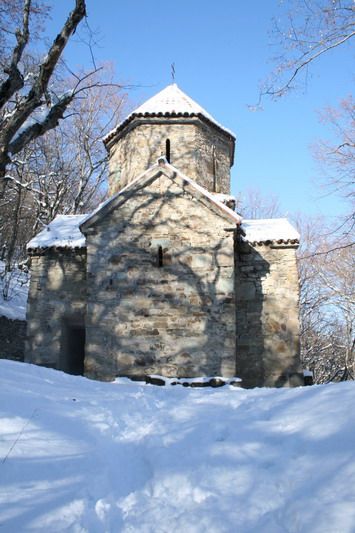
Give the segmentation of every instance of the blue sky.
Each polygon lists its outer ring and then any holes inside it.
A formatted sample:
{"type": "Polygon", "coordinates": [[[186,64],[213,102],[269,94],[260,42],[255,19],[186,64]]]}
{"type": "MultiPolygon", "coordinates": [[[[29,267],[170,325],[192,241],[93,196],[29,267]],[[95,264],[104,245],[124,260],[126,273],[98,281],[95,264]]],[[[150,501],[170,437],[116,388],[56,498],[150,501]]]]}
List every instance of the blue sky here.
{"type": "MultiPolygon", "coordinates": [[[[117,76],[120,82],[135,86],[129,93],[132,103],[138,105],[171,82],[170,65],[175,62],[177,84],[226,127],[234,131],[237,137],[236,159],[232,172],[232,192],[236,194],[250,188],[259,189],[264,196],[275,195],[279,197],[283,214],[298,212],[338,215],[342,209],[341,201],[333,196],[325,196],[319,185],[319,173],[309,148],[318,139],[329,134],[319,122],[317,112],[327,105],[334,104],[352,91],[353,79],[350,66],[353,56],[350,47],[327,54],[313,69],[306,91],[292,94],[276,102],[265,100],[263,111],[251,112],[247,105],[257,102],[259,81],[272,69],[271,57],[276,53],[270,45],[271,18],[278,15],[278,0],[256,0],[249,2],[238,0],[177,0],[173,1],[151,0],[87,0],[88,22],[95,32],[98,43],[94,50],[97,61],[110,61],[115,65],[117,76]]],[[[66,54],[71,67],[90,63],[89,51],[75,39],[71,43],[66,54]]],[[[55,31],[63,21],[73,1],[55,2],[50,30],[55,31]]]]}

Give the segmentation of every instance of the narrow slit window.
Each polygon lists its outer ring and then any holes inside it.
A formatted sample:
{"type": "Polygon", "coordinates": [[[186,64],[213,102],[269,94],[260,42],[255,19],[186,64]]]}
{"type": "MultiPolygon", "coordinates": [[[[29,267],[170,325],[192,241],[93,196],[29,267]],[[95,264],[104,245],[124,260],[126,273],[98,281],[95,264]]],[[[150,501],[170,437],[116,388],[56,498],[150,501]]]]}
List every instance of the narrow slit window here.
{"type": "Polygon", "coordinates": [[[216,161],[215,146],[213,146],[212,153],[212,164],[213,182],[213,192],[217,192],[217,186],[216,167],[216,161]]]}
{"type": "Polygon", "coordinates": [[[217,182],[215,174],[213,177],[213,192],[217,192],[217,182]]]}
{"type": "Polygon", "coordinates": [[[162,246],[159,246],[158,249],[158,266],[159,268],[163,267],[163,251],[162,246]]]}
{"type": "Polygon", "coordinates": [[[166,159],[169,164],[170,162],[170,139],[167,139],[166,142],[166,159]]]}

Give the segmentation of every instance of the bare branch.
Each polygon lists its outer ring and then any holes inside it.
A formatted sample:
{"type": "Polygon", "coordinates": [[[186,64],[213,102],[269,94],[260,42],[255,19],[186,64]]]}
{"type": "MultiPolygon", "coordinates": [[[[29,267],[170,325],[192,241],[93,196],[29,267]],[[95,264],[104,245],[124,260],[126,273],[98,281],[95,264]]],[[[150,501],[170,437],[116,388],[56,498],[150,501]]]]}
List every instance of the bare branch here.
{"type": "Polygon", "coordinates": [[[312,55],[309,55],[309,53],[303,54],[307,59],[301,59],[296,67],[286,82],[280,87],[276,89],[272,88],[267,89],[261,92],[261,98],[266,95],[274,97],[281,97],[292,88],[292,84],[301,71],[305,70],[308,65],[330,50],[338,47],[355,36],[355,31],[352,31],[350,34],[345,36],[339,40],[334,43],[328,45],[323,48],[312,55]]]}
{"type": "Polygon", "coordinates": [[[23,76],[18,67],[18,65],[22,57],[25,48],[29,39],[29,17],[31,5],[31,0],[25,0],[23,11],[23,24],[22,29],[17,31],[16,34],[17,43],[13,51],[11,63],[9,68],[4,71],[8,74],[7,79],[0,85],[0,108],[1,110],[6,103],[15,93],[17,91],[22,88],[24,83],[23,76]]]}
{"type": "Polygon", "coordinates": [[[36,122],[24,130],[14,141],[9,144],[8,151],[13,155],[18,153],[28,144],[35,139],[44,134],[51,129],[57,126],[65,111],[74,98],[73,93],[65,96],[56,104],[51,107],[48,113],[43,121],[36,122]]]}
{"type": "Polygon", "coordinates": [[[279,55],[275,60],[276,66],[269,79],[264,82],[260,91],[258,106],[260,106],[262,99],[266,96],[273,98],[282,97],[295,87],[295,82],[302,80],[302,73],[306,74],[303,81],[306,81],[309,67],[330,51],[344,47],[347,43],[352,42],[355,32],[355,12],[352,0],[322,0],[318,2],[307,2],[303,0],[291,0],[290,2],[280,3],[280,12],[278,20],[274,21],[273,40],[279,51],[279,55]]]}

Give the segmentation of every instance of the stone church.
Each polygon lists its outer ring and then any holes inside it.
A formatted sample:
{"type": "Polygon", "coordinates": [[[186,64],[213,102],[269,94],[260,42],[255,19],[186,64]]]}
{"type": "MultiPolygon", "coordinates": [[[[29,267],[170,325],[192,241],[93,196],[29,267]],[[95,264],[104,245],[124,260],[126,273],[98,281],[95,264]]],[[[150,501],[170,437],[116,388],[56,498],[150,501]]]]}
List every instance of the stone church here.
{"type": "Polygon", "coordinates": [[[109,199],[88,215],[59,216],[28,244],[32,272],[29,298],[26,361],[101,380],[111,380],[118,376],[141,377],[155,375],[180,378],[208,376],[239,377],[244,387],[265,386],[294,386],[302,383],[299,355],[298,278],[295,253],[299,242],[299,235],[286,219],[244,220],[235,210],[234,199],[230,195],[230,169],[234,162],[235,136],[173,83],[140,106],[103,139],[109,155],[109,199]]]}

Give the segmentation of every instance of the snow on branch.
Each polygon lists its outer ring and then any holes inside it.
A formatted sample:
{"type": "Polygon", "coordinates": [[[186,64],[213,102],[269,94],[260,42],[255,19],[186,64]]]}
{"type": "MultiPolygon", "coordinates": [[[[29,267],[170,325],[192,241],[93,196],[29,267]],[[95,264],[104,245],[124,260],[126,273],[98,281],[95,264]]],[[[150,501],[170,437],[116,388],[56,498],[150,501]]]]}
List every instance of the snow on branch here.
{"type": "MultiPolygon", "coordinates": [[[[61,30],[55,38],[46,55],[39,66],[38,74],[33,77],[32,85],[27,94],[22,94],[21,90],[24,86],[24,77],[19,70],[18,66],[25,48],[29,41],[29,16],[31,5],[31,0],[26,0],[24,5],[22,29],[16,32],[17,43],[13,49],[11,65],[7,71],[8,76],[0,86],[0,109],[5,108],[0,121],[0,179],[6,175],[6,168],[11,162],[11,155],[17,153],[33,140],[57,126],[59,119],[63,118],[64,112],[75,96],[71,92],[64,96],[50,108],[43,121],[36,121],[18,135],[19,131],[36,110],[48,102],[47,95],[48,85],[66,45],[80,22],[86,15],[86,7],[85,0],[76,0],[74,9],[70,12],[61,30]],[[6,108],[12,109],[10,114],[6,108]]],[[[6,182],[3,180],[1,193],[4,194],[6,182]]]]}

